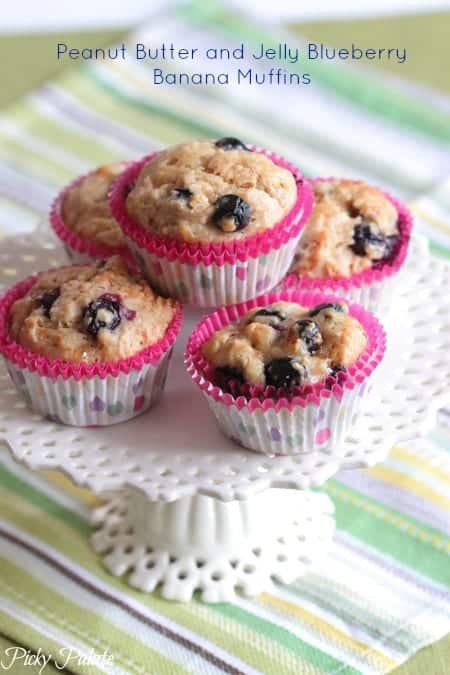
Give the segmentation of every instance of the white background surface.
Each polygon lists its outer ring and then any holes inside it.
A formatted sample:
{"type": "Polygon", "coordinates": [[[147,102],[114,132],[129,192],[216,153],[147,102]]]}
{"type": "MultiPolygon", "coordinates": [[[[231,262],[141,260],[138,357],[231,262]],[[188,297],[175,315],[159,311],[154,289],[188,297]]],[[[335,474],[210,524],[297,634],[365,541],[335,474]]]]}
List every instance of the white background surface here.
{"type": "MultiPolygon", "coordinates": [[[[0,25],[0,32],[12,31],[19,32],[85,28],[96,28],[122,26],[133,26],[146,20],[156,12],[169,7],[173,3],[169,0],[101,0],[64,0],[18,0],[11,2],[1,2],[0,25]]],[[[407,12],[428,11],[445,8],[450,10],[450,0],[317,0],[306,2],[299,0],[278,0],[274,3],[270,0],[223,0],[229,5],[266,20],[274,21],[286,19],[312,19],[334,17],[393,14],[407,12]]]]}

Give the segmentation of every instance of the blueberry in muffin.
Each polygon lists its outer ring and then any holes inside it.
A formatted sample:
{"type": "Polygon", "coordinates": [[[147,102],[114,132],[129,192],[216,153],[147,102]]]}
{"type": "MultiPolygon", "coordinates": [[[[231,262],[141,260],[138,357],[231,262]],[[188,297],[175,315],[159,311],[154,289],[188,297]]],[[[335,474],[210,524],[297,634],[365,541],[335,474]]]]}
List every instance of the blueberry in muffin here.
{"type": "Polygon", "coordinates": [[[248,151],[250,150],[242,141],[237,138],[233,137],[224,137],[219,139],[215,142],[215,146],[223,150],[241,150],[248,151]]]}
{"type": "Polygon", "coordinates": [[[305,363],[301,360],[297,358],[285,357],[271,359],[264,367],[265,383],[268,386],[273,386],[279,388],[288,388],[294,386],[301,386],[307,383],[309,374],[305,363]]]}
{"type": "Polygon", "coordinates": [[[231,194],[220,197],[216,202],[212,218],[217,228],[224,232],[235,232],[244,229],[249,223],[251,219],[251,208],[247,202],[236,195],[231,194]]]}

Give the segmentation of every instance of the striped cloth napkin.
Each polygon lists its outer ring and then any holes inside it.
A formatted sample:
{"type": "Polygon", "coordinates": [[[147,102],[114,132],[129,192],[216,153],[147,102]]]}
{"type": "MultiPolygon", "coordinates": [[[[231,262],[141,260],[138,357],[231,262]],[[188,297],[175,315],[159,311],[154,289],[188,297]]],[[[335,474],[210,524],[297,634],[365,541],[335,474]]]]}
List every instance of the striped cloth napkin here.
{"type": "MultiPolygon", "coordinates": [[[[89,545],[89,509],[98,501],[92,494],[76,489],[57,473],[31,473],[15,464],[4,449],[0,457],[0,638],[63,664],[71,648],[70,671],[82,674],[113,673],[170,675],[193,674],[347,675],[388,673],[423,646],[443,637],[450,630],[450,428],[445,410],[435,431],[415,447],[394,447],[387,461],[371,470],[342,473],[323,488],[336,504],[338,530],[330,558],[291,586],[274,585],[272,590],[253,600],[238,598],[234,604],[170,603],[155,595],[139,594],[105,572],[89,545]],[[93,663],[88,656],[107,652],[113,661],[93,663]]],[[[74,176],[104,162],[141,155],[163,145],[202,136],[217,137],[231,135],[275,149],[297,163],[309,174],[359,176],[386,187],[412,202],[418,217],[418,228],[427,235],[435,252],[450,258],[450,164],[450,121],[443,102],[417,93],[397,82],[354,67],[317,64],[314,68],[314,85],[308,89],[284,88],[158,87],[150,85],[150,68],[168,65],[130,61],[88,65],[49,83],[6,112],[0,119],[0,226],[5,234],[29,230],[42,220],[56,191],[74,176]]],[[[165,40],[184,47],[223,43],[273,44],[286,39],[286,35],[270,35],[215,5],[190,3],[155,21],[128,41],[155,45],[165,40]]]]}

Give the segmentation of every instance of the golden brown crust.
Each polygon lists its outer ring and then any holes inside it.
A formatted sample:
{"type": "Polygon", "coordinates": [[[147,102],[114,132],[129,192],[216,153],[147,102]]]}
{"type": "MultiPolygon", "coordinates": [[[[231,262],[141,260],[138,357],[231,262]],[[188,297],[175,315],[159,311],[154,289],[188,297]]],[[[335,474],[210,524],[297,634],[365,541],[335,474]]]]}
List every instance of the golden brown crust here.
{"type": "Polygon", "coordinates": [[[111,185],[117,176],[124,171],[127,165],[124,161],[102,166],[86,176],[83,180],[69,189],[65,196],[62,206],[62,217],[66,225],[83,239],[115,248],[125,246],[126,240],[118,224],[113,218],[109,207],[108,196],[111,185]]]}
{"type": "Polygon", "coordinates": [[[347,368],[359,358],[367,344],[367,337],[361,324],[353,317],[348,314],[343,303],[337,309],[328,306],[317,312],[294,303],[280,301],[268,306],[252,310],[242,317],[238,323],[230,325],[214,334],[203,346],[202,352],[207,361],[216,368],[231,368],[239,372],[246,383],[263,386],[267,384],[267,365],[277,359],[291,359],[305,365],[307,376],[301,384],[317,382],[326,377],[334,367],[347,368]],[[312,329],[313,339],[309,339],[305,329],[312,329]]]}
{"type": "Polygon", "coordinates": [[[11,308],[9,330],[13,339],[32,352],[56,359],[77,363],[112,362],[129,357],[160,340],[164,335],[178,305],[175,300],[158,297],[142,278],[131,275],[122,259],[116,256],[104,263],[63,268],[41,274],[36,283],[22,299],[16,301],[11,308]],[[110,325],[119,324],[111,330],[105,326],[97,330],[98,322],[110,325]],[[107,302],[97,302],[106,296],[107,302]],[[89,323],[94,318],[97,323],[89,323]]]}
{"type": "Polygon", "coordinates": [[[226,150],[216,147],[213,141],[199,141],[170,147],[144,166],[135,186],[127,197],[127,210],[132,217],[145,228],[162,235],[188,242],[215,242],[243,238],[273,226],[285,216],[294,206],[297,192],[295,180],[290,172],[276,165],[268,158],[260,153],[242,150],[226,150]],[[245,200],[251,211],[251,220],[242,230],[230,232],[221,230],[214,223],[215,204],[221,197],[231,194],[245,200]],[[177,190],[189,191],[190,196],[174,197],[177,190]]]}
{"type": "Polygon", "coordinates": [[[313,212],[304,229],[299,245],[292,271],[313,278],[324,278],[336,276],[348,276],[368,268],[377,260],[388,254],[390,246],[398,234],[398,215],[395,207],[380,190],[361,181],[344,180],[318,181],[314,186],[315,203],[313,212]],[[359,253],[355,253],[355,230],[358,226],[369,229],[376,239],[367,239],[359,253]],[[378,237],[381,244],[372,245],[378,237]]]}

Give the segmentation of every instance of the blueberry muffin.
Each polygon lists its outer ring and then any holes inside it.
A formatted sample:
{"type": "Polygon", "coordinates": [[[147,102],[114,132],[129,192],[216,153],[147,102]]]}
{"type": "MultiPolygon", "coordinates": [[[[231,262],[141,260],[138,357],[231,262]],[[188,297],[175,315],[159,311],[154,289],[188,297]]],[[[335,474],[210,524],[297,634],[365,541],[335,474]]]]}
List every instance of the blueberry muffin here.
{"type": "Polygon", "coordinates": [[[330,277],[347,277],[385,262],[394,256],[400,239],[397,210],[393,203],[379,190],[361,180],[318,180],[314,185],[314,209],[304,229],[291,271],[300,276],[323,279],[330,277]]]}
{"type": "Polygon", "coordinates": [[[367,335],[360,322],[348,313],[345,303],[325,303],[309,309],[293,302],[279,301],[268,306],[255,308],[245,314],[238,323],[229,325],[215,333],[202,347],[202,355],[214,369],[216,385],[226,389],[230,380],[252,385],[285,388],[316,383],[349,367],[361,356],[367,344],[367,335]]]}
{"type": "Polygon", "coordinates": [[[241,239],[272,227],[285,217],[296,203],[297,188],[295,179],[291,172],[277,165],[261,152],[253,152],[236,138],[224,138],[217,141],[198,141],[172,147],[162,152],[144,166],[126,200],[126,211],[138,224],[155,234],[184,242],[220,242],[241,239]]]}
{"type": "Polygon", "coordinates": [[[117,248],[126,246],[125,238],[118,224],[113,217],[110,210],[108,199],[109,191],[114,180],[125,170],[127,163],[119,162],[99,167],[69,188],[64,198],[61,209],[61,216],[66,226],[84,240],[110,247],[117,248]]]}
{"type": "Polygon", "coordinates": [[[9,315],[9,334],[18,343],[32,352],[50,358],[69,362],[90,364],[113,362],[130,357],[161,340],[179,307],[177,301],[158,297],[143,279],[132,275],[123,261],[118,255],[103,263],[62,268],[41,274],[26,295],[12,305],[9,315]]]}

